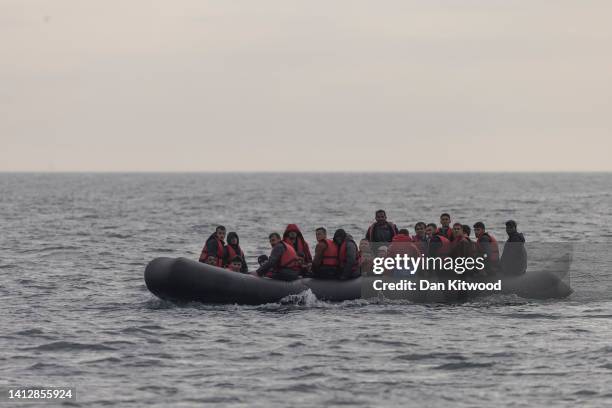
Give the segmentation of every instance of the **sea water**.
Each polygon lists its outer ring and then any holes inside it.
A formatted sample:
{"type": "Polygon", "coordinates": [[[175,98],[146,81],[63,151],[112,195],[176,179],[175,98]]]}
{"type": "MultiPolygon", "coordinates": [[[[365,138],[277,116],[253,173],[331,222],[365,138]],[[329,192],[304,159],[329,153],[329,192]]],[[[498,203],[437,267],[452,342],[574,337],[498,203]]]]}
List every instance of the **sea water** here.
{"type": "Polygon", "coordinates": [[[308,406],[567,406],[598,407],[612,404],[612,289],[610,243],[612,239],[612,177],[608,174],[472,174],[0,174],[0,386],[74,386],[77,391],[76,406],[196,406],[201,405],[259,407],[308,406]],[[416,221],[435,222],[443,211],[462,223],[484,222],[501,243],[505,239],[504,222],[514,218],[529,242],[569,242],[577,246],[570,272],[574,293],[568,299],[539,301],[501,294],[456,304],[414,304],[406,301],[358,300],[337,304],[323,302],[307,292],[275,304],[256,306],[190,304],[179,306],[155,298],[144,286],[143,273],[147,261],[159,256],[198,258],[203,242],[219,223],[238,233],[252,270],[258,255],[269,251],[268,234],[296,222],[313,247],[315,227],[343,228],[360,239],[379,208],[386,209],[390,220],[411,230],[416,221]]]}

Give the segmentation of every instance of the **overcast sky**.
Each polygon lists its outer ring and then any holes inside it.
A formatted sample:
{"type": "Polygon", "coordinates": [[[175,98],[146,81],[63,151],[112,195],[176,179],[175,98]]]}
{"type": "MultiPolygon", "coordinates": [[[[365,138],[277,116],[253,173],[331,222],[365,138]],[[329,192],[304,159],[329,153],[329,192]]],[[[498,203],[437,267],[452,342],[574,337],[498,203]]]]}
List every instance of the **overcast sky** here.
{"type": "Polygon", "coordinates": [[[0,0],[0,171],[502,171],[612,171],[612,1],[545,0],[299,1],[284,0],[152,1],[0,0]]]}

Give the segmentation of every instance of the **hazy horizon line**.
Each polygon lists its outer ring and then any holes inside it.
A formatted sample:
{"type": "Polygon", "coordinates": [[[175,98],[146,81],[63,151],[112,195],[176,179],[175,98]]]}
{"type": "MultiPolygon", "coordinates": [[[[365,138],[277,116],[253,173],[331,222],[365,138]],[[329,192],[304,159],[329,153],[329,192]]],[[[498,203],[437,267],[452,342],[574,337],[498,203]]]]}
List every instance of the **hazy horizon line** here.
{"type": "Polygon", "coordinates": [[[24,171],[0,170],[0,174],[97,174],[473,174],[477,173],[496,174],[605,174],[612,173],[612,170],[475,170],[453,171],[412,171],[406,170],[388,171],[368,170],[364,171],[350,170],[332,170],[328,171],[308,170],[297,170],[275,171],[262,170],[248,171],[214,171],[209,170],[201,171],[183,171],[165,170],[161,171],[149,170],[114,170],[98,171],[80,170],[58,171],[24,171]]]}

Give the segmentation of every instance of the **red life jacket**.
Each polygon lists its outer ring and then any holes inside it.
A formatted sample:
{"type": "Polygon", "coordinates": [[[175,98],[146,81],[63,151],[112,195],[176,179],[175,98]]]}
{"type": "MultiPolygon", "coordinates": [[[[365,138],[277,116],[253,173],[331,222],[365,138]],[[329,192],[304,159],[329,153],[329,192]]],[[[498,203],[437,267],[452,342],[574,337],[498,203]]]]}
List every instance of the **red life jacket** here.
{"type": "Polygon", "coordinates": [[[322,256],[321,266],[336,267],[340,264],[338,258],[339,252],[338,247],[333,240],[329,239],[325,239],[326,244],[327,244],[326,248],[323,253],[322,256]]]}
{"type": "Polygon", "coordinates": [[[291,246],[298,254],[298,252],[304,254],[304,261],[307,263],[312,262],[312,259],[310,251],[307,243],[299,236],[296,239],[297,244],[297,248],[296,249],[294,245],[290,238],[288,237],[283,240],[288,246],[291,246]]]}
{"type": "Polygon", "coordinates": [[[300,266],[298,262],[297,254],[295,250],[291,244],[288,244],[281,240],[281,244],[284,245],[285,249],[278,264],[274,269],[276,270],[287,269],[291,269],[296,271],[300,271],[300,266]]]}
{"type": "MultiPolygon", "coordinates": [[[[373,242],[374,242],[374,229],[377,225],[377,222],[375,222],[369,226],[367,233],[368,241],[373,242]]],[[[392,238],[396,236],[397,234],[397,229],[395,225],[393,223],[386,221],[386,223],[390,229],[391,230],[392,238]]]]}
{"type": "Polygon", "coordinates": [[[443,236],[439,236],[442,242],[442,254],[447,255],[450,253],[451,246],[451,242],[447,237],[443,236]]]}
{"type": "Polygon", "coordinates": [[[226,260],[228,265],[236,256],[238,256],[242,259],[244,259],[244,254],[241,248],[238,246],[240,253],[238,254],[230,244],[226,245],[227,251],[227,258],[226,260]]]}
{"type": "MultiPolygon", "coordinates": [[[[345,239],[341,245],[338,251],[339,253],[338,257],[339,263],[339,267],[343,269],[347,261],[346,247],[348,239],[345,239]]],[[[355,261],[355,263],[350,271],[354,272],[359,268],[360,260],[360,254],[358,250],[357,253],[357,258],[355,261]]]]}
{"type": "Polygon", "coordinates": [[[442,228],[438,228],[436,232],[437,235],[444,236],[450,241],[453,241],[454,237],[453,231],[451,227],[448,227],[445,235],[444,233],[443,235],[442,228]]]}
{"type": "Polygon", "coordinates": [[[489,256],[488,260],[495,262],[499,260],[499,249],[498,244],[496,240],[493,236],[486,232],[477,238],[476,245],[476,249],[479,254],[484,254],[485,252],[483,247],[480,241],[482,237],[486,236],[490,239],[489,246],[491,249],[491,254],[488,254],[489,256]]]}
{"type": "Polygon", "coordinates": [[[445,236],[441,235],[434,235],[440,239],[441,245],[436,255],[439,256],[446,257],[444,256],[450,255],[449,254],[451,250],[451,243],[445,236]]]}
{"type": "Polygon", "coordinates": [[[391,257],[397,254],[401,255],[405,254],[411,257],[415,257],[420,256],[420,251],[414,243],[412,238],[408,235],[403,234],[399,234],[394,236],[392,242],[389,247],[387,256],[391,257]]]}
{"type": "MultiPolygon", "coordinates": [[[[222,241],[215,236],[214,238],[217,244],[216,266],[221,267],[223,266],[223,250],[224,246],[222,241]]],[[[199,261],[205,263],[208,258],[213,255],[208,253],[207,244],[210,239],[210,237],[206,242],[200,256],[199,261]]]]}

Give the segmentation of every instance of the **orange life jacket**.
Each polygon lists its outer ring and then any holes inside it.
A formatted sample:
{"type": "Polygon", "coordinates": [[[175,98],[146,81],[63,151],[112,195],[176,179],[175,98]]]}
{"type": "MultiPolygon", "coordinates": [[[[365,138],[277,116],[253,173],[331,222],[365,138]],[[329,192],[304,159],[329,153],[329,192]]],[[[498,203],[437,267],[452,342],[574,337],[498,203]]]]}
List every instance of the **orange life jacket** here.
{"type": "Polygon", "coordinates": [[[307,263],[312,262],[312,258],[311,255],[309,247],[308,249],[308,245],[304,240],[304,239],[299,236],[298,236],[296,240],[297,245],[295,247],[292,241],[288,237],[283,240],[283,242],[290,246],[295,250],[296,250],[296,253],[300,253],[304,254],[304,261],[307,263]]]}
{"type": "Polygon", "coordinates": [[[285,249],[278,264],[275,268],[275,270],[286,269],[291,269],[296,271],[300,271],[300,266],[298,262],[298,257],[296,252],[292,245],[285,242],[281,240],[281,244],[284,245],[285,249]]]}
{"type": "Polygon", "coordinates": [[[339,254],[338,247],[333,240],[329,239],[324,239],[327,245],[322,255],[321,266],[336,267],[339,265],[339,261],[338,256],[339,254]]]}
{"type": "Polygon", "coordinates": [[[398,254],[402,255],[405,254],[411,257],[415,257],[420,256],[420,251],[414,243],[412,238],[408,235],[402,234],[398,234],[393,237],[392,243],[389,246],[387,256],[392,257],[398,254]]]}
{"type": "Polygon", "coordinates": [[[445,236],[449,241],[453,241],[454,237],[454,234],[452,228],[450,227],[447,228],[446,234],[444,234],[441,227],[437,229],[436,234],[440,235],[441,236],[445,236]]]}
{"type": "Polygon", "coordinates": [[[477,238],[476,244],[476,248],[479,254],[484,254],[485,252],[483,247],[480,241],[482,237],[486,236],[490,239],[489,246],[491,249],[491,254],[486,254],[489,256],[488,260],[495,262],[499,260],[499,248],[498,244],[496,240],[493,236],[486,232],[477,238]]]}
{"type": "MultiPolygon", "coordinates": [[[[341,245],[340,246],[338,252],[340,253],[338,254],[339,266],[340,268],[344,268],[344,267],[347,262],[347,260],[346,247],[348,239],[345,239],[341,245]]],[[[360,260],[360,255],[358,250],[357,253],[357,258],[351,270],[353,272],[354,272],[359,268],[360,260]]]]}
{"type": "MultiPolygon", "coordinates": [[[[436,256],[441,257],[445,257],[450,254],[451,248],[451,243],[445,236],[441,235],[433,235],[438,238],[439,238],[441,244],[437,251],[436,256]]],[[[430,241],[430,249],[431,247],[431,239],[430,241]]]]}
{"type": "MultiPolygon", "coordinates": [[[[224,246],[222,241],[215,236],[214,238],[217,244],[216,266],[221,267],[223,266],[223,250],[224,246]]],[[[200,256],[199,261],[204,263],[209,257],[214,255],[208,253],[207,243],[211,239],[209,238],[206,242],[200,256]]]]}
{"type": "Polygon", "coordinates": [[[237,256],[238,256],[242,259],[244,259],[244,254],[241,248],[239,246],[240,253],[238,254],[230,244],[226,245],[227,251],[227,259],[226,259],[228,264],[237,256]]]}

